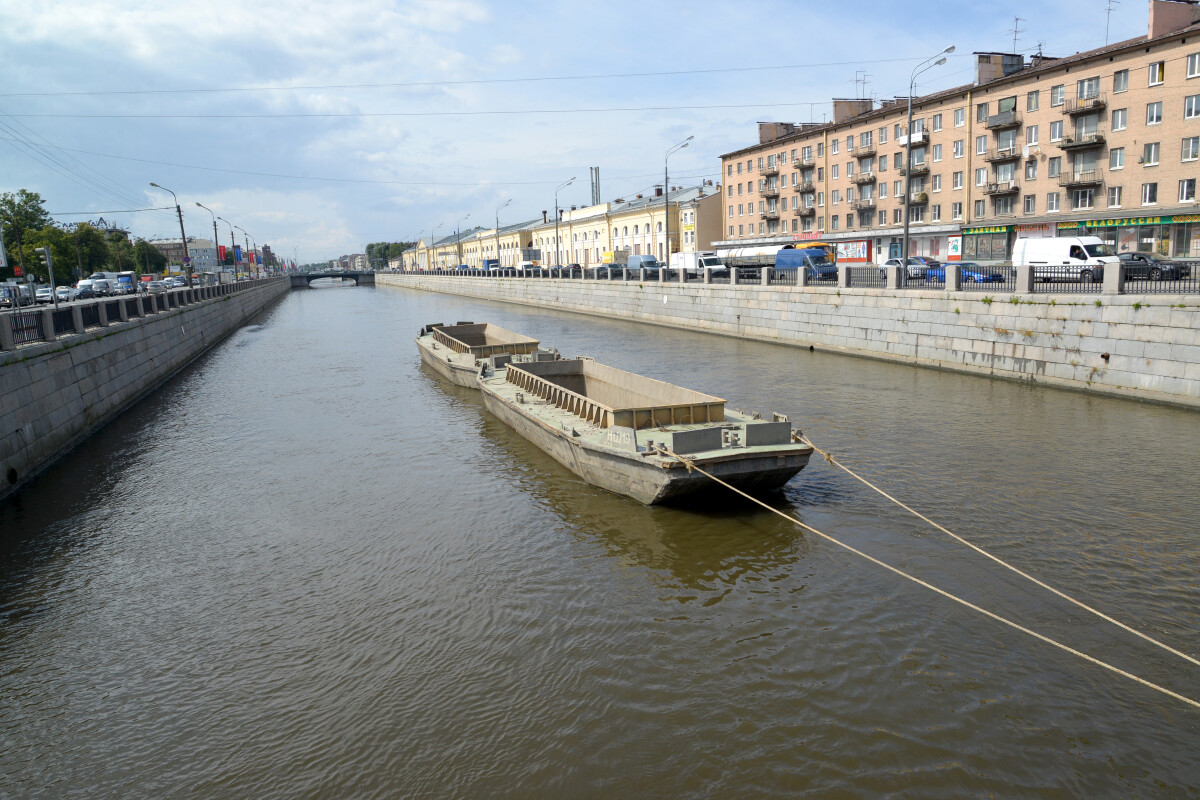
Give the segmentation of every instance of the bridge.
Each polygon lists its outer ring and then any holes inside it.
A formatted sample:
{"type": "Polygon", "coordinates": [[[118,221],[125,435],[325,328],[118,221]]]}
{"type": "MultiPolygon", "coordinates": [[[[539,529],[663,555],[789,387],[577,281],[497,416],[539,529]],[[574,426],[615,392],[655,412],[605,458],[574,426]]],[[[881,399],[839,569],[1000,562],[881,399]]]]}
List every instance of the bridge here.
{"type": "Polygon", "coordinates": [[[291,288],[307,288],[313,280],[324,279],[330,279],[353,280],[356,285],[375,285],[375,273],[370,271],[325,271],[294,274],[290,276],[291,288]]]}

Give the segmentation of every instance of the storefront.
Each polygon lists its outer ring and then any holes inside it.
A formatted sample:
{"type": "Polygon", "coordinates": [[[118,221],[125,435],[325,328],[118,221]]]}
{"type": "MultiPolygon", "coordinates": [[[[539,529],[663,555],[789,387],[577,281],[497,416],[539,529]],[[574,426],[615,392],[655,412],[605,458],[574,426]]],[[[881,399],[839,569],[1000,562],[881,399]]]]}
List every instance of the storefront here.
{"type": "Polygon", "coordinates": [[[1062,222],[1057,224],[1057,236],[1095,235],[1119,252],[1154,252],[1165,257],[1180,258],[1200,258],[1200,214],[1168,216],[1123,218],[1104,220],[1085,220],[1074,222],[1062,222]]]}
{"type": "Polygon", "coordinates": [[[873,253],[872,240],[854,240],[850,241],[840,241],[836,243],[837,257],[836,262],[841,263],[868,263],[873,262],[873,253]]]}
{"type": "Polygon", "coordinates": [[[1005,225],[973,228],[967,228],[963,229],[962,248],[962,261],[1005,261],[1010,260],[1011,250],[1011,235],[1013,227],[1005,225]]]}

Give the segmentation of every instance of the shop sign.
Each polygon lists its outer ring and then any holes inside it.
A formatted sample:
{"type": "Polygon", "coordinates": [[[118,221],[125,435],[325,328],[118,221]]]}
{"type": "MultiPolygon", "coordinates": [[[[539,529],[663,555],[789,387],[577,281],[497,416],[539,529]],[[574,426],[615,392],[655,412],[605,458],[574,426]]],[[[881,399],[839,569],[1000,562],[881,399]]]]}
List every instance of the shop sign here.
{"type": "Polygon", "coordinates": [[[1048,232],[1052,230],[1052,227],[1050,223],[1036,223],[1032,224],[1017,224],[1012,228],[1019,233],[1044,232],[1048,232]]]}
{"type": "Polygon", "coordinates": [[[803,241],[814,240],[820,237],[817,231],[808,232],[792,234],[792,241],[803,241]]]}
{"type": "Polygon", "coordinates": [[[695,230],[695,223],[689,223],[682,226],[682,230],[686,232],[695,230]]]}
{"type": "Polygon", "coordinates": [[[1162,216],[1125,218],[1102,220],[1085,220],[1073,222],[1059,222],[1057,226],[1058,230],[1072,229],[1085,227],[1092,228],[1135,226],[1191,222],[1200,222],[1200,215],[1185,215],[1181,216],[1162,216]]]}
{"type": "Polygon", "coordinates": [[[957,261],[961,260],[962,239],[961,235],[948,236],[947,260],[952,261],[957,261]]]}
{"type": "Polygon", "coordinates": [[[865,262],[871,260],[871,242],[867,240],[839,242],[836,245],[838,262],[865,262]]]}
{"type": "Polygon", "coordinates": [[[989,227],[971,228],[964,229],[963,233],[971,235],[976,234],[983,234],[1006,233],[1010,230],[1010,226],[993,226],[989,227]]]}

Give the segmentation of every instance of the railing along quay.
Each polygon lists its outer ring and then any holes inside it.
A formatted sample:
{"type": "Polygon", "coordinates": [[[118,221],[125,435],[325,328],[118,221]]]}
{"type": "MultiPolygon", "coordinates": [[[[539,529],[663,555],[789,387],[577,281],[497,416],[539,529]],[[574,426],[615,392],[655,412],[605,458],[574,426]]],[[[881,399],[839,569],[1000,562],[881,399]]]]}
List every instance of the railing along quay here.
{"type": "Polygon", "coordinates": [[[40,308],[0,312],[0,351],[14,350],[21,347],[83,334],[89,330],[156,314],[266,285],[277,278],[265,278],[228,284],[184,288],[161,292],[123,297],[78,301],[40,308]]]}
{"type": "Polygon", "coordinates": [[[1089,271],[1078,272],[1068,267],[1047,269],[1027,267],[967,265],[948,263],[911,275],[903,274],[899,267],[857,264],[838,264],[836,281],[811,269],[784,269],[767,266],[738,266],[717,274],[706,268],[701,275],[675,269],[629,269],[621,267],[590,267],[556,270],[550,268],[482,270],[393,270],[392,274],[441,277],[456,277],[483,280],[512,279],[533,280],[556,279],[592,281],[627,281],[681,284],[778,286],[982,292],[1013,294],[1069,293],[1082,294],[1200,294],[1200,262],[1177,262],[1180,266],[1172,273],[1154,279],[1123,264],[1094,274],[1089,271]]]}

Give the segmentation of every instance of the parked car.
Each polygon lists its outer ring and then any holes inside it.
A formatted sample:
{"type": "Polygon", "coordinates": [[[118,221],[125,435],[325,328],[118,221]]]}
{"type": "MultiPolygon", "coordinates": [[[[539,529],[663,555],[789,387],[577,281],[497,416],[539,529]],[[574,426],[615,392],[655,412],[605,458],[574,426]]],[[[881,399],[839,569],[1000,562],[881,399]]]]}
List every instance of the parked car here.
{"type": "Polygon", "coordinates": [[[58,286],[55,291],[59,302],[69,302],[76,299],[77,294],[75,290],[68,286],[58,286]]]}
{"type": "Polygon", "coordinates": [[[1081,283],[1099,282],[1103,280],[1103,269],[1106,264],[1119,264],[1119,258],[1105,242],[1094,236],[1079,236],[1077,237],[1019,238],[1014,242],[1012,260],[1013,266],[1024,265],[1031,266],[1034,280],[1055,281],[1077,281],[1081,283]]]}
{"type": "MultiPolygon", "coordinates": [[[[960,269],[961,279],[964,282],[982,283],[1001,282],[1005,281],[1005,276],[1001,273],[988,270],[973,262],[958,262],[949,266],[956,266],[960,269]]],[[[945,282],[946,265],[938,264],[939,265],[927,268],[924,277],[927,282],[945,282]]]]}
{"type": "Polygon", "coordinates": [[[1118,255],[1120,262],[1124,265],[1126,279],[1132,279],[1137,278],[1151,280],[1176,280],[1180,278],[1190,277],[1191,267],[1187,263],[1168,260],[1154,253],[1146,252],[1125,252],[1118,255]]]}
{"type": "MultiPolygon", "coordinates": [[[[906,267],[906,274],[908,278],[922,278],[930,265],[924,257],[908,257],[906,267]]],[[[890,258],[880,268],[880,277],[886,278],[887,267],[892,266],[901,266],[901,258],[890,258]]]]}
{"type": "Polygon", "coordinates": [[[39,287],[36,291],[35,298],[36,304],[48,304],[54,302],[54,294],[49,286],[39,287]]]}

